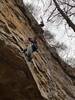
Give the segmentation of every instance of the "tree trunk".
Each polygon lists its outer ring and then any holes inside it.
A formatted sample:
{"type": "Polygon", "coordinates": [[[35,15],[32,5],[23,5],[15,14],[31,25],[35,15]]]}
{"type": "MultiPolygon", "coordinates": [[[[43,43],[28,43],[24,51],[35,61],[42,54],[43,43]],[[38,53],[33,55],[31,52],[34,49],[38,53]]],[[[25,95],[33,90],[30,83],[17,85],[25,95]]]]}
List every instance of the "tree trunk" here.
{"type": "Polygon", "coordinates": [[[75,33],[75,25],[70,19],[63,11],[58,4],[56,0],[53,0],[57,9],[65,20],[67,21],[67,23],[74,31],[75,33]]]}

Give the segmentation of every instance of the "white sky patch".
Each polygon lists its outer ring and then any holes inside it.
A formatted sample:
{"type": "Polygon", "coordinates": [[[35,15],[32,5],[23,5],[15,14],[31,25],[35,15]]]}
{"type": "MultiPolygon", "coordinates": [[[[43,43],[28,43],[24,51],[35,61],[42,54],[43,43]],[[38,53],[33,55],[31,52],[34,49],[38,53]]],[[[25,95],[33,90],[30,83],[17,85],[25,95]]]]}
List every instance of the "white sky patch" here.
{"type": "Polygon", "coordinates": [[[24,4],[28,3],[31,4],[32,2],[32,0],[23,0],[24,4]]]}

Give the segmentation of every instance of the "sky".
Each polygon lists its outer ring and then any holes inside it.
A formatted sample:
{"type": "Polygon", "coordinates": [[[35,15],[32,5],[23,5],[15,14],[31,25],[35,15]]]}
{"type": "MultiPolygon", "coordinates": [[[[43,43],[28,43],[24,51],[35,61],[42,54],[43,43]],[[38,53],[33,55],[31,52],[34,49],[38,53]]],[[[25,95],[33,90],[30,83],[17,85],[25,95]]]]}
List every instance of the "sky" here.
{"type": "Polygon", "coordinates": [[[59,49],[58,51],[59,55],[65,60],[63,61],[67,61],[70,65],[71,64],[73,68],[75,65],[74,61],[75,57],[75,33],[71,28],[67,26],[67,31],[65,30],[64,21],[58,28],[57,23],[51,24],[53,23],[47,22],[47,18],[49,13],[49,11],[45,16],[44,13],[46,9],[49,4],[49,0],[44,0],[43,4],[44,2],[44,7],[41,1],[43,0],[34,0],[36,1],[32,0],[23,0],[24,4],[32,4],[34,6],[35,10],[33,11],[36,13],[33,13],[34,16],[38,22],[38,24],[41,20],[40,16],[41,18],[42,16],[45,25],[44,29],[45,29],[49,30],[53,35],[54,33],[55,39],[55,40],[60,42],[61,43],[65,43],[63,44],[67,45],[67,50],[59,52],[59,49]],[[73,61],[71,61],[71,58],[73,58],[73,61]],[[70,58],[70,62],[69,60],[70,58]]]}

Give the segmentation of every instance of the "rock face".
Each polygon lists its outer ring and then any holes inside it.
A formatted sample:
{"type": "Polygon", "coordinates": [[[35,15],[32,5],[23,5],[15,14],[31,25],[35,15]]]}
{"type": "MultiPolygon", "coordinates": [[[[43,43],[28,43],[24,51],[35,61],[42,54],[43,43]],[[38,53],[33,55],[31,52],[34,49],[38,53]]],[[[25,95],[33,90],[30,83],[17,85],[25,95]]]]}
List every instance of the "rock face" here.
{"type": "Polygon", "coordinates": [[[55,48],[51,48],[42,38],[41,35],[43,32],[43,31],[40,27],[37,22],[24,6],[22,1],[20,0],[0,0],[0,100],[75,100],[75,69],[73,69],[69,66],[63,62],[57,54],[55,48]],[[38,37],[38,41],[39,53],[35,52],[33,55],[32,63],[28,62],[23,52],[22,53],[22,49],[26,48],[28,44],[27,41],[27,39],[30,35],[32,37],[36,36],[38,37]]]}

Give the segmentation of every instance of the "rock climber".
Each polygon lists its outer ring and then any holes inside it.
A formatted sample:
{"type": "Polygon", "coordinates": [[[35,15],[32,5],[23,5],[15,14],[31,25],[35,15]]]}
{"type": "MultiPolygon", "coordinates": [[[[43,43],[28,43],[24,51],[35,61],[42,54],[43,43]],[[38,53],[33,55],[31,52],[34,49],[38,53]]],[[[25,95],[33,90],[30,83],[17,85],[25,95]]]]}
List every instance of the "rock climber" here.
{"type": "Polygon", "coordinates": [[[36,37],[32,38],[29,37],[28,40],[30,43],[26,49],[24,49],[24,52],[28,59],[28,61],[31,61],[32,59],[32,53],[36,51],[37,51],[38,48],[37,43],[36,37]]]}

